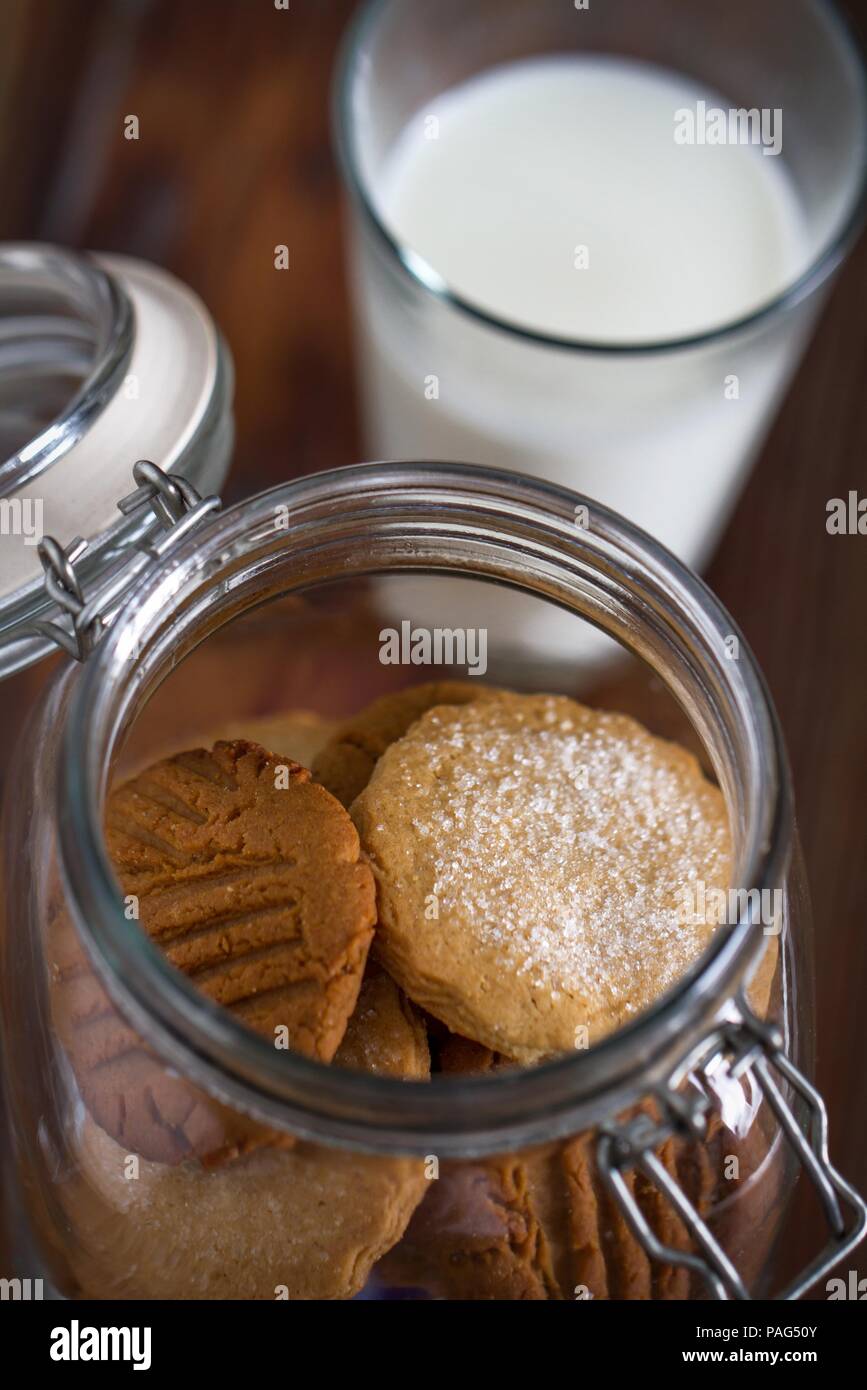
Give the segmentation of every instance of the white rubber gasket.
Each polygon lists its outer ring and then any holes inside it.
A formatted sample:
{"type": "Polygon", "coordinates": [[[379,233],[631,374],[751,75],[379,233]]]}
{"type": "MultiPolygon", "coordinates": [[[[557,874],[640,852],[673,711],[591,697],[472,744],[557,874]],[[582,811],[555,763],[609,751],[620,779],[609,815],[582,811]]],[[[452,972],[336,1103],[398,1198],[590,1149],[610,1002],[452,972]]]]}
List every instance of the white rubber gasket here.
{"type": "MultiPolygon", "coordinates": [[[[137,459],[148,458],[170,472],[191,441],[211,401],[218,372],[218,334],[209,312],[195,293],[165,270],[125,256],[97,255],[97,263],[118,280],[133,305],[135,324],[133,346],[124,383],[87,431],[56,463],[4,500],[8,516],[18,498],[23,516],[34,517],[34,503],[41,503],[41,534],[52,535],[64,545],[77,536],[93,541],[118,520],[117,502],[133,490],[132,465],[137,459]]],[[[42,572],[34,535],[9,534],[6,527],[0,539],[0,602],[38,579],[42,572]]]]}

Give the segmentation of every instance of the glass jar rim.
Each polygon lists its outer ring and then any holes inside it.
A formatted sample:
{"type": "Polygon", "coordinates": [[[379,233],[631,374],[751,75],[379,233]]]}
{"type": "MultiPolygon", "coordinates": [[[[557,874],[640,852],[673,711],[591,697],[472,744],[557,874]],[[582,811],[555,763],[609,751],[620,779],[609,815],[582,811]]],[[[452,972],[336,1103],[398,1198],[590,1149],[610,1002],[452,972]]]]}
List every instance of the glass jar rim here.
{"type": "MultiPolygon", "coordinates": [[[[336,69],[332,97],[332,123],[338,162],[347,188],[379,246],[418,289],[482,326],[536,346],[605,357],[632,357],[653,356],[707,346],[751,330],[808,300],[833,274],[851,249],[867,219],[867,139],[862,142],[858,185],[846,216],[803,272],[765,303],[748,313],[703,332],[652,342],[604,342],[539,331],[487,311],[457,292],[432,265],[394,234],[379,215],[357,158],[357,125],[352,111],[351,84],[362,57],[364,43],[379,21],[380,14],[392,0],[367,0],[353,19],[344,37],[336,69]]],[[[834,0],[816,0],[821,11],[848,56],[853,60],[858,76],[862,109],[867,113],[867,63],[848,20],[834,0]]]]}
{"type": "MultiPolygon", "coordinates": [[[[76,671],[63,733],[56,800],[60,866],[81,938],[112,998],[156,1052],[218,1098],[275,1126],[314,1139],[379,1152],[469,1154],[518,1147],[579,1131],[636,1101],[668,1076],[736,992],[757,955],[757,930],[747,918],[719,929],[703,957],[648,1010],[586,1051],[524,1070],[423,1085],[323,1065],[275,1047],[200,994],[123,911],[121,896],[102,840],[102,811],[112,752],[166,669],[224,623],[266,600],[337,577],[412,570],[494,579],[554,601],[606,629],[652,665],[681,703],[700,688],[720,723],[720,746],[741,738],[746,811],[736,881],[761,890],[781,885],[792,847],[791,785],[781,733],[764,681],[734,623],[703,582],[649,536],[589,498],[531,477],[463,464],[370,463],[299,478],[221,512],[143,578],[84,667],[76,671]],[[724,641],[735,634],[741,643],[737,662],[724,658],[724,641]],[[656,664],[669,649],[677,659],[667,672],[656,664]],[[588,526],[575,527],[577,507],[589,510],[588,526]],[[626,631],[637,612],[640,627],[626,631]]],[[[733,769],[717,766],[732,814],[733,769]]]]}
{"type": "Polygon", "coordinates": [[[93,335],[93,353],[89,371],[57,417],[8,459],[0,459],[0,497],[31,482],[72,448],[103,409],[125,373],[133,345],[134,317],[131,303],[120,283],[90,258],[64,248],[38,243],[0,243],[0,280],[8,278],[10,285],[38,281],[40,293],[49,300],[64,302],[75,322],[89,325],[93,335]]]}

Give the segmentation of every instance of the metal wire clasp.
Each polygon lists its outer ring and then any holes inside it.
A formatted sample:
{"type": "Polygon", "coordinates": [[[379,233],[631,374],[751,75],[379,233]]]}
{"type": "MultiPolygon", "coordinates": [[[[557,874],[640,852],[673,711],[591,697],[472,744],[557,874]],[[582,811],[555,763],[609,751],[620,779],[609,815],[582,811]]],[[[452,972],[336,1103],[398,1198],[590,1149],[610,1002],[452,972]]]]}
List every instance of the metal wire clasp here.
{"type": "Polygon", "coordinates": [[[149,505],[156,523],[130,547],[139,553],[132,564],[126,563],[115,569],[90,598],[85,596],[77,571],[78,563],[87,550],[87,542],[76,536],[65,549],[54,537],[45,536],[38,546],[38,554],[45,573],[46,594],[71,620],[68,627],[56,621],[42,620],[34,623],[34,629],[79,661],[87,659],[108,626],[118,601],[145,566],[142,557],[151,562],[158,561],[208,514],[221,508],[220,497],[212,496],[202,499],[194,487],[183,477],[168,474],[150,460],[139,460],[132,466],[136,489],[117,504],[119,509],[126,517],[149,505]]]}
{"type": "Polygon", "coordinates": [[[816,1258],[776,1297],[785,1301],[799,1298],[860,1242],[867,1229],[867,1205],[833,1167],[829,1158],[827,1113],[821,1096],[785,1055],[780,1029],[757,1019],[742,996],[738,1000],[739,1019],[721,1024],[702,1039],[703,1060],[691,1079],[699,1085],[690,1094],[676,1088],[680,1074],[653,1092],[660,1118],[642,1112],[624,1122],[604,1126],[597,1143],[597,1160],[602,1178],[620,1208],[631,1232],[652,1259],[687,1268],[702,1277],[716,1299],[750,1300],[751,1296],[738,1272],[700,1214],[655,1152],[673,1134],[701,1141],[707,1131],[707,1115],[712,1103],[700,1084],[713,1067],[725,1066],[732,1080],[750,1079],[763,1095],[819,1195],[831,1233],[828,1242],[816,1258]],[[623,1175],[635,1167],[668,1199],[694,1242],[696,1253],[663,1244],[647,1221],[623,1175]],[[807,1124],[802,1128],[774,1075],[774,1070],[806,1107],[807,1124]]]}

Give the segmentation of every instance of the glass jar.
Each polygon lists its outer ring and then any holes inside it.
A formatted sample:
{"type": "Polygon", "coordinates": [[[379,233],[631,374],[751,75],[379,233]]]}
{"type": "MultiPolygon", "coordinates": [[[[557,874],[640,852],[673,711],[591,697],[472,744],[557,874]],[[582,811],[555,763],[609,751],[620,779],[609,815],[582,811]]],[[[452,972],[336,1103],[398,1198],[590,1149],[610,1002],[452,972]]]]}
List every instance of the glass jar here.
{"type": "MultiPolygon", "coordinates": [[[[592,501],[538,480],[465,465],[381,464],[304,477],[215,515],[188,491],[174,514],[153,523],[146,568],[135,567],[125,597],[112,590],[85,660],[59,671],[17,752],[3,823],[2,1012],[11,1126],[10,1180],[21,1195],[20,1270],[67,1296],[104,1298],[303,1297],[673,1298],[802,1292],[862,1237],[866,1208],[828,1162],[820,1101],[806,1081],[812,1053],[810,934],[806,892],[793,829],[790,780],[777,722],[758,669],[731,619],[699,580],[645,534],[592,501]],[[130,919],[102,839],[106,792],[132,768],[296,705],[330,716],[352,711],[396,680],[380,660],[379,625],[365,582],[400,586],[408,573],[435,589],[453,576],[505,587],[572,614],[577,636],[588,621],[631,652],[652,705],[651,728],[695,745],[725,794],[735,854],[734,884],[783,895],[773,934],[767,934],[752,895],[738,920],[717,930],[705,955],[653,1006],[588,1050],[536,1066],[410,1080],[319,1063],[277,1048],[196,991],[130,919]],[[772,1255],[799,1166],[815,1181],[832,1230],[810,1271],[779,1270],[772,1255]],[[81,1024],[98,1021],[82,1045],[81,1024]]],[[[527,690],[574,690],[580,671],[501,661],[491,651],[486,678],[527,690]]],[[[161,493],[155,474],[145,488],[156,512],[161,493]]]]}
{"type": "Polygon", "coordinates": [[[130,460],[143,456],[170,473],[180,472],[202,492],[220,486],[227,472],[233,437],[231,405],[233,374],[230,356],[205,306],[189,288],[160,268],[126,256],[86,256],[48,245],[7,243],[0,248],[0,678],[19,672],[55,649],[51,634],[33,625],[54,622],[68,609],[47,593],[37,544],[48,534],[75,557],[80,583],[91,586],[125,560],[143,533],[146,511],[128,509],[119,516],[118,503],[130,489],[130,460]]]}

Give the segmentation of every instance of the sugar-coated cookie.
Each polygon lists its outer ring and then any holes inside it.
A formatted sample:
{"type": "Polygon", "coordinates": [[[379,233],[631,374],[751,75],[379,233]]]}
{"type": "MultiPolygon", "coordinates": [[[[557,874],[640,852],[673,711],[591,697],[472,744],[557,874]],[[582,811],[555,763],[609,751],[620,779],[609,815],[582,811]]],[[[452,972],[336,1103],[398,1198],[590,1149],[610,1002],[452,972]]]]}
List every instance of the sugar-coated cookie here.
{"type": "MultiPolygon", "coordinates": [[[[141,1159],[132,1181],[127,1150],[85,1115],[77,1142],[77,1160],[59,1194],[76,1238],[70,1260],[81,1292],[93,1298],[194,1299],[349,1299],[364,1287],[373,1265],[401,1238],[413,1212],[429,1187],[423,1160],[401,1157],[376,1157],[300,1141],[292,1148],[262,1148],[211,1170],[189,1161],[173,1166],[141,1159]]],[[[429,1076],[426,1042],[417,1017],[385,972],[372,966],[335,1063],[417,1080],[429,1076]]]]}
{"type": "Polygon", "coordinates": [[[380,697],[337,728],[311,764],[314,777],[348,808],[367,784],[378,759],[389,745],[402,736],[416,719],[432,706],[461,704],[496,699],[500,693],[496,689],[469,680],[430,682],[380,697]]]}
{"type": "Polygon", "coordinates": [[[591,710],[564,697],[501,695],[492,700],[430,709],[384,751],[351,811],[377,880],[379,915],[376,952],[405,993],[455,1032],[524,1063],[592,1044],[648,1006],[697,959],[715,928],[698,913],[711,888],[727,888],[731,848],[723,798],[684,749],[657,739],[626,716],[591,710]],[[684,909],[697,904],[692,920],[684,909]]]}

